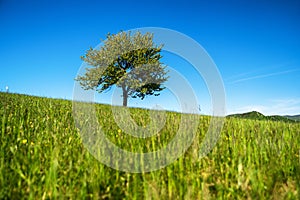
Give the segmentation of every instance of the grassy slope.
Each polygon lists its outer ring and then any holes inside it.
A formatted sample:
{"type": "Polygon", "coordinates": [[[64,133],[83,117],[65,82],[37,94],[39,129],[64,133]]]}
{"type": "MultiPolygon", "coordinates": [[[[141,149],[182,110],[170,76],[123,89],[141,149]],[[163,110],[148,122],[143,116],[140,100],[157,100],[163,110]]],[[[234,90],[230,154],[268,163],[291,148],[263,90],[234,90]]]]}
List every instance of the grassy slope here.
{"type": "MultiPolygon", "coordinates": [[[[223,128],[219,142],[209,155],[201,160],[197,159],[197,148],[208,128],[210,117],[201,116],[197,134],[198,138],[187,152],[173,163],[165,168],[151,173],[135,174],[121,172],[110,168],[97,161],[83,146],[78,130],[74,126],[72,114],[72,105],[71,101],[49,99],[13,94],[0,93],[0,199],[9,199],[32,198],[38,199],[49,198],[71,198],[122,199],[206,199],[210,198],[237,199],[299,199],[300,195],[300,148],[300,123],[290,123],[275,121],[228,118],[223,128]]],[[[121,132],[113,120],[110,107],[102,105],[97,105],[97,109],[101,117],[100,122],[111,140],[123,148],[134,151],[140,151],[139,145],[144,146],[143,151],[157,149],[166,144],[173,136],[178,126],[179,114],[175,113],[168,113],[166,125],[162,130],[160,136],[146,141],[138,140],[121,132]],[[154,145],[149,146],[149,142],[154,145]]],[[[139,125],[147,125],[147,110],[132,109],[131,115],[139,125]]]]}

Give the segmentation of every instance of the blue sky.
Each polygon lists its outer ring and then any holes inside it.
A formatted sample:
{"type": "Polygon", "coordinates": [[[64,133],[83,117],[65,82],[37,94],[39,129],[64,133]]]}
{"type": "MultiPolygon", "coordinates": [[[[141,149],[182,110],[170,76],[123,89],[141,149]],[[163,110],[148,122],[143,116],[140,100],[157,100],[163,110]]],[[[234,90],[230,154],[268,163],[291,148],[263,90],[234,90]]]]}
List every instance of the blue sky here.
{"type": "MultiPolygon", "coordinates": [[[[224,1],[220,0],[202,1],[98,1],[18,0],[0,0],[0,55],[1,65],[0,82],[0,90],[5,92],[5,87],[9,86],[11,92],[22,93],[50,97],[72,99],[74,80],[82,62],[80,58],[88,48],[97,46],[108,32],[112,33],[142,27],[162,27],[172,29],[186,34],[202,45],[214,61],[218,68],[223,79],[226,92],[227,112],[232,113],[256,110],[266,114],[300,114],[300,108],[300,17],[300,1],[279,0],[261,1],[224,1]]],[[[203,86],[199,86],[199,96],[202,113],[210,113],[211,108],[208,91],[203,86]]],[[[173,97],[164,102],[174,102],[177,100],[173,97]]],[[[137,104],[144,105],[133,100],[131,105],[137,104]]],[[[172,104],[168,103],[168,109],[172,109],[172,104]]]]}

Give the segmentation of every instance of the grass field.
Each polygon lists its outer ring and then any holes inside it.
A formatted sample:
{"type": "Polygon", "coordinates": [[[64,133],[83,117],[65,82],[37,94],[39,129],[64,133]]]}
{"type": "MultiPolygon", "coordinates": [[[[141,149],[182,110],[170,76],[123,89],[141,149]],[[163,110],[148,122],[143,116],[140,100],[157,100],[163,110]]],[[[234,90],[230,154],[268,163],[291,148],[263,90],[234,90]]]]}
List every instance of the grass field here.
{"type": "MultiPolygon", "coordinates": [[[[214,149],[205,158],[197,159],[197,148],[208,128],[210,120],[209,116],[201,116],[199,126],[197,130],[197,138],[185,154],[170,165],[160,170],[147,173],[126,173],[112,169],[97,161],[84,147],[78,130],[74,124],[71,101],[42,98],[15,94],[0,93],[0,199],[126,199],[300,199],[300,123],[292,123],[271,121],[228,118],[222,130],[221,137],[214,149]]],[[[113,121],[111,110],[109,106],[97,105],[97,110],[101,116],[100,122],[111,141],[125,149],[139,152],[141,144],[143,151],[158,149],[164,146],[174,135],[180,114],[176,113],[167,113],[166,125],[162,130],[160,138],[152,139],[138,140],[123,133],[113,121]]],[[[146,125],[149,120],[148,110],[132,109],[131,115],[139,125],[146,125]]]]}

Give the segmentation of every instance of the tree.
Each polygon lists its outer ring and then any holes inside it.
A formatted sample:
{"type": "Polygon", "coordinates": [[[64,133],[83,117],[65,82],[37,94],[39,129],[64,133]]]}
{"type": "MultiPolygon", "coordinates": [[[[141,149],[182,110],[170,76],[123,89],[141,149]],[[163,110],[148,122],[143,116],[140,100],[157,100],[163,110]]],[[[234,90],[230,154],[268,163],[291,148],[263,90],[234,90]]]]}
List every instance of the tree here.
{"type": "Polygon", "coordinates": [[[123,106],[127,106],[128,97],[144,99],[146,95],[153,95],[158,96],[160,91],[166,88],[162,84],[168,79],[165,65],[160,62],[162,45],[158,46],[153,43],[153,34],[149,33],[142,35],[139,31],[132,35],[131,32],[121,32],[117,34],[108,34],[106,39],[100,49],[95,49],[91,48],[80,58],[92,67],[86,69],[85,75],[76,77],[76,79],[85,90],[92,89],[98,91],[99,93],[111,89],[111,87],[115,85],[118,87],[122,88],[123,106]]]}

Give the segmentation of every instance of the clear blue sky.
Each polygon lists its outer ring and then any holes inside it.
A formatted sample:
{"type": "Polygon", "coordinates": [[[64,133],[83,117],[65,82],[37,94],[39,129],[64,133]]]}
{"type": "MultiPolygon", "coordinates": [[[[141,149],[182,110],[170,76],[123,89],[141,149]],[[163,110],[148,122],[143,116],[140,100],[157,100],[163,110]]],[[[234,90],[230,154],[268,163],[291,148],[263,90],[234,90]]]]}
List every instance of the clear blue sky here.
{"type": "MultiPolygon", "coordinates": [[[[0,90],[5,92],[5,86],[9,86],[11,92],[22,93],[50,97],[72,99],[74,79],[81,64],[80,56],[90,47],[94,47],[109,33],[116,33],[121,30],[127,30],[140,27],[162,27],[177,30],[193,38],[204,47],[216,64],[222,76],[226,90],[227,102],[227,112],[231,113],[255,110],[268,114],[300,114],[300,1],[281,0],[255,1],[221,1],[173,1],[106,1],[26,0],[0,0],[0,56],[1,64],[0,83],[0,90]]],[[[204,113],[209,113],[208,101],[202,101],[200,105],[204,113]]],[[[203,90],[203,96],[208,92],[203,90]]]]}

